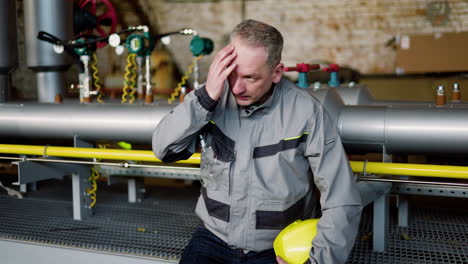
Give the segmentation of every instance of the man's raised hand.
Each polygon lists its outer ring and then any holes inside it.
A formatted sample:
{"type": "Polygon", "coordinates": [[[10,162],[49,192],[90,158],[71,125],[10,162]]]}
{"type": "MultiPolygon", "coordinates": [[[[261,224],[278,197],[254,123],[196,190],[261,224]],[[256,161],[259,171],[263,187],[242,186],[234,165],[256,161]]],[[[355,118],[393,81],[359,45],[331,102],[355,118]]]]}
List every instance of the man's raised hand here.
{"type": "Polygon", "coordinates": [[[217,101],[221,96],[223,91],[224,83],[236,66],[233,62],[237,54],[236,53],[233,46],[230,44],[225,47],[218,52],[213,61],[209,69],[206,85],[206,90],[208,94],[212,99],[217,101]]]}

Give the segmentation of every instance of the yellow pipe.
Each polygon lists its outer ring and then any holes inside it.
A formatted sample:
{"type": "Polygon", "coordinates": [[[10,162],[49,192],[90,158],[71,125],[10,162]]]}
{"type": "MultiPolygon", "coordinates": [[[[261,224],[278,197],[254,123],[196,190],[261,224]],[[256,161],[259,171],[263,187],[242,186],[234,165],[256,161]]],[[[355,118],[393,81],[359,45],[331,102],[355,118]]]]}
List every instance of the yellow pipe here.
{"type": "MultiPolygon", "coordinates": [[[[58,157],[83,158],[90,158],[114,160],[129,160],[138,161],[163,162],[155,157],[153,151],[135,150],[113,149],[83,148],[65,147],[44,146],[24,145],[18,145],[0,144],[0,153],[8,154],[27,155],[49,156],[58,157]]],[[[200,154],[196,153],[186,160],[182,160],[177,162],[183,164],[200,164],[200,154]]]]}
{"type": "MultiPolygon", "coordinates": [[[[9,154],[47,156],[59,157],[82,158],[90,158],[114,160],[128,160],[139,161],[160,162],[162,161],[155,157],[152,151],[115,149],[83,148],[46,146],[24,145],[16,145],[0,144],[0,153],[9,154]]],[[[445,178],[468,179],[468,167],[458,166],[433,165],[425,164],[382,163],[378,162],[349,161],[353,172],[375,174],[403,175],[408,176],[435,177],[445,178]]],[[[176,162],[183,164],[200,164],[200,153],[195,153],[189,159],[176,162]]]]}
{"type": "Polygon", "coordinates": [[[433,165],[425,164],[416,164],[394,163],[367,162],[359,161],[351,161],[350,164],[353,172],[375,174],[403,175],[408,176],[431,177],[447,178],[464,179],[468,179],[468,167],[458,166],[433,165]]]}

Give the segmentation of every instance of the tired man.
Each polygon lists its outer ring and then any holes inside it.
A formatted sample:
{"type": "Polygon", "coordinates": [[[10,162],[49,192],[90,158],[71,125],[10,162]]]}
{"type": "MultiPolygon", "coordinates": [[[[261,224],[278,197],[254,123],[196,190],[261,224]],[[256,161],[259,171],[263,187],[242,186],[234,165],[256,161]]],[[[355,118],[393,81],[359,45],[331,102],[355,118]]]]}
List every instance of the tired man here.
{"type": "Polygon", "coordinates": [[[361,200],[339,137],[327,113],[319,102],[305,91],[282,77],[284,66],[281,62],[283,39],[279,31],[272,26],[253,20],[245,20],[235,27],[231,34],[231,42],[217,54],[209,70],[206,84],[199,89],[187,95],[184,102],[178,106],[158,124],[153,137],[153,149],[157,157],[166,162],[172,162],[190,157],[199,143],[202,149],[201,174],[203,186],[195,211],[203,223],[195,232],[179,263],[286,263],[276,256],[272,248],[274,239],[281,230],[295,220],[310,218],[318,202],[316,191],[320,191],[321,218],[318,224],[318,232],[313,241],[309,262],[322,264],[344,263],[354,243],[362,209],[361,200]]]}

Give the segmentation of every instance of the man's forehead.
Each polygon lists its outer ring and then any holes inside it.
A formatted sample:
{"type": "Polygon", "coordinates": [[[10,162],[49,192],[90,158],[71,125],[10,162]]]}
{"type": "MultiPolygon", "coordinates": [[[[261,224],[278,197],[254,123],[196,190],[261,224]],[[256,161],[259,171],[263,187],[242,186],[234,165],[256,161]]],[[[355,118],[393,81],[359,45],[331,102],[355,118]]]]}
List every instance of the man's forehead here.
{"type": "Polygon", "coordinates": [[[239,37],[235,37],[231,42],[231,46],[232,44],[237,50],[241,50],[245,52],[253,53],[267,57],[267,52],[265,47],[263,46],[250,44],[249,42],[239,37]]]}
{"type": "Polygon", "coordinates": [[[267,65],[267,55],[266,51],[264,47],[256,47],[248,44],[244,41],[234,41],[231,43],[235,46],[235,51],[237,55],[234,61],[237,65],[237,66],[235,71],[239,74],[251,74],[260,72],[264,70],[267,65]]]}

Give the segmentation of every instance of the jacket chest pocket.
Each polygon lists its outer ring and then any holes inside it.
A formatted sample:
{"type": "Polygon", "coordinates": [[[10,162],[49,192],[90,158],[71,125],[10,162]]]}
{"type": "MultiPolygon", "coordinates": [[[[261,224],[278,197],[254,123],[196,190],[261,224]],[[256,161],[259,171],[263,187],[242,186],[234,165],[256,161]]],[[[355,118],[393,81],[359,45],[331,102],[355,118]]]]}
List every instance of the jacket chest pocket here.
{"type": "Polygon", "coordinates": [[[201,176],[202,183],[205,188],[213,190],[229,190],[230,174],[232,164],[235,159],[235,142],[224,134],[217,126],[213,125],[204,136],[206,139],[206,145],[202,151],[201,176]]]}

